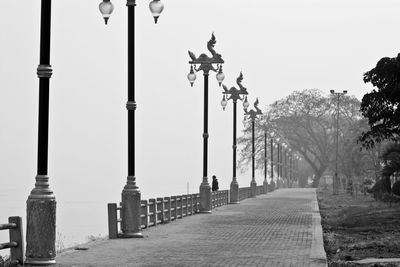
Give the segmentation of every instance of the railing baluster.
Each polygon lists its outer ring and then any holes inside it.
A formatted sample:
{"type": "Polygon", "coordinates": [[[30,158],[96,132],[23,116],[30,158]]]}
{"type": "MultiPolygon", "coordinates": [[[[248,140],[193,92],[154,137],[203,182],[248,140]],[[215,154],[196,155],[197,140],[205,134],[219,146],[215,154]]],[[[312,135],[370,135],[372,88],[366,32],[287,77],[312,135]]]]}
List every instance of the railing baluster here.
{"type": "Polygon", "coordinates": [[[141,211],[142,223],[144,226],[144,228],[148,228],[149,227],[148,216],[148,201],[146,200],[141,200],[141,211]]]}
{"type": "Polygon", "coordinates": [[[164,201],[165,213],[164,218],[165,218],[164,222],[166,223],[171,222],[171,198],[169,197],[164,197],[164,201]]]}
{"type": "Polygon", "coordinates": [[[176,220],[177,218],[177,209],[176,211],[177,204],[177,200],[176,202],[177,197],[176,196],[172,196],[171,199],[171,214],[172,212],[171,218],[172,220],[176,220]]]}
{"type": "Polygon", "coordinates": [[[108,227],[109,237],[110,239],[114,239],[118,237],[118,225],[117,220],[118,222],[117,211],[117,204],[115,203],[108,203],[108,227]]]}
{"type": "Polygon", "coordinates": [[[161,223],[164,223],[164,209],[165,211],[164,204],[164,199],[162,198],[157,198],[156,201],[157,199],[156,212],[157,213],[156,220],[157,220],[161,223]]]}

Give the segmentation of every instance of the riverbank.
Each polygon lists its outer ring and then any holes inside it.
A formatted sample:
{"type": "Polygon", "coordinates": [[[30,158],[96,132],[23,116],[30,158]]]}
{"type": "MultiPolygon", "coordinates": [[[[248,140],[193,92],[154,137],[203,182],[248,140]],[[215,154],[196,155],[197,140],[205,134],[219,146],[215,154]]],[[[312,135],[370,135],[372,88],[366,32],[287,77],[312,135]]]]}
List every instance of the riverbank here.
{"type": "Polygon", "coordinates": [[[400,258],[400,204],[396,203],[391,207],[386,203],[376,201],[369,195],[358,194],[357,198],[343,192],[338,195],[333,195],[331,190],[318,189],[317,193],[323,228],[324,245],[328,261],[328,266],[400,266],[400,263],[365,263],[361,265],[355,262],[366,258],[400,258]]]}

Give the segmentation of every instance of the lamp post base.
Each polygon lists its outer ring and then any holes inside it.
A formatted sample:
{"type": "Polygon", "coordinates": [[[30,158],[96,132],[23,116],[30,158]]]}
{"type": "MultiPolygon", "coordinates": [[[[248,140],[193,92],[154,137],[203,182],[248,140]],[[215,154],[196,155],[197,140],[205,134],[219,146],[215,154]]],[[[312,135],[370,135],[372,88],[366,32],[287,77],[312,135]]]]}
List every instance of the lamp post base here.
{"type": "Polygon", "coordinates": [[[257,189],[257,184],[255,180],[252,180],[250,184],[251,192],[250,198],[251,197],[256,197],[257,189]]]}
{"type": "Polygon", "coordinates": [[[121,238],[142,238],[144,237],[142,233],[140,232],[136,233],[124,233],[118,234],[118,237],[121,238]]]}
{"type": "Polygon", "coordinates": [[[199,212],[202,213],[211,213],[212,207],[211,191],[211,187],[209,183],[207,182],[207,178],[203,178],[203,181],[200,186],[200,207],[199,212]]]}
{"type": "Polygon", "coordinates": [[[233,179],[230,185],[230,204],[239,204],[239,186],[237,181],[235,180],[237,179],[233,179]]]}
{"type": "Polygon", "coordinates": [[[49,188],[48,177],[45,175],[37,175],[36,178],[35,188],[31,192],[27,201],[27,231],[26,240],[27,244],[26,249],[26,256],[25,265],[30,266],[46,266],[55,264],[56,251],[55,247],[56,225],[56,201],[53,193],[49,188]]]}
{"type": "Polygon", "coordinates": [[[121,226],[122,232],[121,237],[128,238],[142,238],[143,236],[141,232],[141,195],[140,191],[136,185],[135,181],[135,177],[131,176],[128,176],[128,180],[122,192],[122,221],[121,226]]]}
{"type": "Polygon", "coordinates": [[[265,179],[263,183],[264,194],[267,194],[268,192],[268,183],[265,179]]]}

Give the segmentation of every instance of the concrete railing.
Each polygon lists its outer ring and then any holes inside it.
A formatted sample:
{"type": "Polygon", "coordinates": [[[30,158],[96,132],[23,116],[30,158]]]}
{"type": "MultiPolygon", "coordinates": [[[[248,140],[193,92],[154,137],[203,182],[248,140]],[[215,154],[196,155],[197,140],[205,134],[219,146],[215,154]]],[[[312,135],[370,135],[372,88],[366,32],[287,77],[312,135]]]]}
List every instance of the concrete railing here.
{"type": "Polygon", "coordinates": [[[212,208],[213,208],[229,204],[229,190],[223,190],[219,191],[213,191],[211,195],[212,203],[212,208]]]}
{"type": "Polygon", "coordinates": [[[22,221],[21,217],[14,216],[16,217],[8,217],[8,224],[0,224],[0,230],[9,230],[9,242],[4,243],[0,243],[0,250],[5,249],[10,249],[10,261],[11,266],[23,265],[24,255],[23,250],[24,246],[23,242],[22,221]]]}
{"type": "Polygon", "coordinates": [[[241,201],[245,199],[250,197],[251,193],[251,188],[249,187],[242,187],[244,188],[239,188],[239,201],[241,201]]]}
{"type": "MultiPolygon", "coordinates": [[[[200,194],[189,194],[187,195],[182,195],[167,197],[154,198],[147,200],[141,200],[141,209],[140,213],[141,223],[141,228],[146,228],[166,223],[198,213],[200,208],[200,194]]],[[[122,211],[121,202],[119,206],[115,203],[108,203],[108,215],[109,237],[111,239],[117,238],[121,235],[119,233],[122,220],[122,211]]],[[[229,204],[230,194],[229,190],[223,190],[211,192],[211,201],[212,209],[229,204]]],[[[251,195],[251,187],[245,187],[243,188],[239,188],[239,201],[249,198],[251,195]]],[[[256,187],[256,195],[264,194],[264,188],[262,185],[256,187]]]]}
{"type": "Polygon", "coordinates": [[[141,227],[144,228],[155,226],[158,224],[167,223],[188,216],[193,215],[199,211],[199,207],[200,203],[199,194],[191,194],[187,195],[181,195],[161,198],[145,200],[141,200],[141,220],[142,218],[141,227]]]}
{"type": "MultiPolygon", "coordinates": [[[[200,202],[199,194],[190,194],[188,195],[183,195],[160,198],[145,200],[141,200],[141,227],[146,228],[173,221],[188,216],[193,215],[199,212],[200,202]]],[[[120,225],[122,221],[122,207],[117,205],[116,203],[108,203],[108,214],[109,236],[110,239],[118,238],[119,236],[120,225]]]]}
{"type": "Polygon", "coordinates": [[[256,191],[256,195],[259,195],[264,194],[264,187],[262,184],[261,186],[257,186],[256,191]]]}

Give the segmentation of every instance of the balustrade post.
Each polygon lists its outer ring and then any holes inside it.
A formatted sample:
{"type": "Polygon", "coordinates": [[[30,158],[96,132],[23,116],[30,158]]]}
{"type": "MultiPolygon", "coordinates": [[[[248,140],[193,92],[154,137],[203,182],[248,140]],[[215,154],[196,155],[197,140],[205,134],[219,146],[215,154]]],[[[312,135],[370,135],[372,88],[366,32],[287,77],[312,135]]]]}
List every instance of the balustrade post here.
{"type": "Polygon", "coordinates": [[[118,224],[117,219],[118,221],[117,210],[117,204],[115,203],[108,203],[108,225],[109,239],[114,239],[118,237],[118,224]]]}
{"type": "Polygon", "coordinates": [[[177,196],[172,196],[171,199],[171,213],[172,215],[171,220],[176,220],[177,218],[177,196]]]}
{"type": "Polygon", "coordinates": [[[164,202],[164,198],[160,197],[158,198],[157,199],[157,208],[156,210],[159,215],[161,223],[164,223],[165,219],[164,214],[165,209],[164,204],[165,206],[164,202]]]}
{"type": "Polygon", "coordinates": [[[144,221],[144,228],[148,228],[149,224],[148,215],[148,201],[146,200],[141,200],[141,214],[140,214],[144,221]]]}
{"type": "Polygon", "coordinates": [[[10,248],[10,256],[11,262],[16,261],[20,262],[19,263],[19,264],[23,264],[24,258],[23,250],[24,246],[24,241],[22,229],[22,218],[17,216],[13,216],[15,217],[9,217],[8,221],[9,223],[13,223],[17,226],[14,228],[9,230],[9,238],[10,242],[15,242],[18,244],[17,247],[14,247],[10,248]]]}
{"type": "Polygon", "coordinates": [[[171,221],[171,198],[169,197],[164,197],[164,208],[165,208],[164,212],[165,212],[164,216],[165,220],[164,218],[164,223],[167,223],[171,221]]]}

